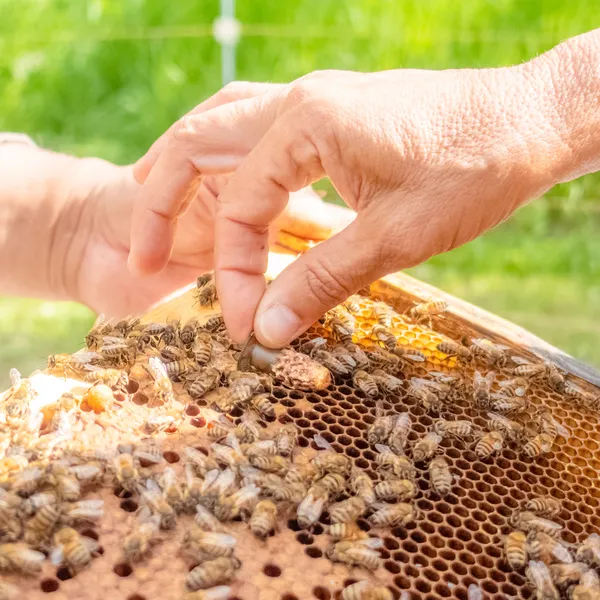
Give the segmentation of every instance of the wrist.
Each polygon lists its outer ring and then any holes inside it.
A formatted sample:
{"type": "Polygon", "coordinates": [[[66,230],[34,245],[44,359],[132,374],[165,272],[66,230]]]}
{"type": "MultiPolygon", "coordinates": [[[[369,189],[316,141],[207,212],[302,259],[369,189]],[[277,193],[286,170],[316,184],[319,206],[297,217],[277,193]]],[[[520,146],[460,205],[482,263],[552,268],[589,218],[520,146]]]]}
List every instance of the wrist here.
{"type": "Polygon", "coordinates": [[[546,189],[558,183],[568,181],[600,169],[600,29],[571,39],[529,62],[515,68],[526,81],[530,98],[534,99],[532,118],[533,133],[538,132],[534,145],[546,154],[547,176],[546,189]]]}

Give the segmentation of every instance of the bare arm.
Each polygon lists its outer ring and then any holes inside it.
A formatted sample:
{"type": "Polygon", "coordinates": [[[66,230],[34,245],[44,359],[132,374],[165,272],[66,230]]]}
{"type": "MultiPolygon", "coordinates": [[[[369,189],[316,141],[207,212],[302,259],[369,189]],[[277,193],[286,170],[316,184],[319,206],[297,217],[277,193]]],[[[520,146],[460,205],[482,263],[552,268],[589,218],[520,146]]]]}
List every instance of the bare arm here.
{"type": "Polygon", "coordinates": [[[313,323],[321,314],[379,276],[411,266],[470,241],[508,217],[517,208],[556,184],[600,169],[600,29],[572,39],[525,64],[509,68],[438,71],[398,70],[369,74],[333,71],[312,73],[288,85],[246,89],[246,97],[235,102],[225,90],[209,101],[211,109],[184,117],[136,164],[136,179],[144,185],[133,218],[130,265],[137,274],[160,273],[169,255],[176,224],[184,209],[184,199],[198,175],[236,169],[219,200],[215,218],[215,265],[221,306],[232,337],[241,342],[253,328],[261,342],[271,346],[283,346],[313,323]],[[327,175],[346,203],[359,214],[352,224],[290,265],[268,289],[264,283],[269,228],[286,205],[289,192],[327,175]]]}

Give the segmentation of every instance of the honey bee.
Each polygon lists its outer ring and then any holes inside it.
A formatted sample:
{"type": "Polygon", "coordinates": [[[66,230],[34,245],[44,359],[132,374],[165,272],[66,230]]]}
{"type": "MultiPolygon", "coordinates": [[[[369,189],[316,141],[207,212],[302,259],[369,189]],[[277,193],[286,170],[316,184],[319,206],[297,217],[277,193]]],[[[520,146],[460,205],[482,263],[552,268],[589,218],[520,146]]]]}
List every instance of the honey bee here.
{"type": "Polygon", "coordinates": [[[372,336],[384,346],[388,351],[393,352],[397,345],[398,345],[396,336],[385,326],[381,324],[375,324],[372,329],[372,336]]]}
{"type": "Polygon", "coordinates": [[[394,596],[390,590],[384,586],[378,585],[368,581],[360,581],[347,586],[342,592],[341,600],[393,600],[394,596]]]}
{"type": "Polygon", "coordinates": [[[501,451],[504,446],[504,436],[500,431],[492,430],[492,431],[485,433],[477,442],[474,449],[475,453],[479,459],[485,459],[497,452],[501,451]]]}
{"type": "Polygon", "coordinates": [[[412,424],[410,414],[406,412],[397,416],[394,423],[393,428],[388,438],[388,443],[391,450],[397,454],[403,454],[410,432],[412,424]]]}
{"type": "Polygon", "coordinates": [[[440,435],[433,431],[427,433],[414,445],[412,453],[414,463],[421,463],[430,460],[434,456],[438,449],[439,445],[443,438],[440,435]]]}
{"type": "Polygon", "coordinates": [[[510,524],[515,528],[525,532],[535,531],[544,533],[552,537],[557,537],[564,527],[546,518],[540,517],[529,511],[517,511],[511,515],[510,524]]]}
{"type": "Polygon", "coordinates": [[[266,472],[280,474],[282,475],[286,473],[289,468],[290,464],[288,459],[284,457],[276,455],[262,455],[250,455],[249,460],[250,464],[266,472]]]}
{"type": "Polygon", "coordinates": [[[162,450],[158,443],[154,439],[148,438],[143,440],[132,449],[133,453],[132,455],[137,464],[141,464],[141,466],[146,466],[159,464],[163,461],[162,450]]]}
{"type": "Polygon", "coordinates": [[[185,533],[182,546],[184,553],[197,562],[202,562],[225,556],[232,556],[234,552],[236,543],[236,538],[230,534],[219,532],[204,531],[199,528],[191,528],[185,533]]]}
{"type": "Polygon", "coordinates": [[[584,563],[593,568],[600,567],[600,537],[597,533],[592,533],[582,542],[576,552],[576,560],[584,563]]]}
{"type": "Polygon", "coordinates": [[[0,505],[0,539],[4,542],[15,542],[20,539],[22,532],[22,524],[17,512],[16,508],[13,508],[2,502],[0,505]]]}
{"type": "Polygon", "coordinates": [[[213,308],[213,303],[217,301],[218,299],[217,289],[214,281],[209,281],[198,286],[196,292],[196,299],[200,306],[206,306],[210,305],[211,309],[213,308]]]}
{"type": "Polygon", "coordinates": [[[172,404],[174,400],[173,390],[171,382],[169,378],[169,373],[166,365],[157,357],[150,357],[148,361],[148,371],[153,380],[153,390],[159,400],[166,404],[172,404]]]}
{"type": "Polygon", "coordinates": [[[367,434],[368,441],[372,444],[382,443],[387,440],[391,433],[397,418],[395,415],[384,415],[383,403],[377,401],[376,408],[376,419],[369,427],[367,434]]]}
{"type": "Polygon", "coordinates": [[[212,512],[201,504],[197,504],[195,509],[196,513],[194,519],[195,524],[201,529],[205,531],[220,531],[222,527],[220,521],[216,518],[212,512]]]}
{"type": "Polygon", "coordinates": [[[214,509],[214,513],[217,518],[222,521],[230,520],[242,515],[246,517],[252,513],[256,505],[259,501],[261,490],[254,484],[249,484],[234,492],[229,497],[223,494],[218,497],[214,509]]]}
{"type": "Polygon", "coordinates": [[[584,390],[572,382],[570,382],[565,385],[563,392],[566,397],[576,402],[578,405],[593,409],[597,409],[599,402],[597,398],[592,394],[584,390]]]}
{"type": "Polygon", "coordinates": [[[520,423],[496,413],[489,412],[487,413],[488,419],[488,425],[491,430],[499,431],[506,439],[514,442],[518,442],[522,440],[525,433],[525,427],[520,423]]]}
{"type": "Polygon", "coordinates": [[[273,456],[278,453],[277,448],[277,444],[275,440],[271,439],[264,440],[259,440],[255,441],[250,444],[244,444],[242,447],[243,453],[248,457],[255,455],[266,455],[273,456]]]}
{"type": "Polygon", "coordinates": [[[418,400],[422,407],[429,412],[439,413],[443,410],[444,406],[438,393],[433,390],[437,389],[429,384],[435,383],[422,379],[413,377],[407,391],[408,395],[418,400]]]}
{"type": "Polygon", "coordinates": [[[347,365],[351,370],[357,369],[357,363],[354,357],[352,352],[344,345],[338,344],[331,351],[332,355],[336,358],[343,364],[347,365]]]}
{"type": "Polygon", "coordinates": [[[123,542],[123,553],[124,557],[127,562],[138,562],[148,556],[153,546],[161,542],[163,538],[159,535],[160,521],[160,516],[156,515],[152,515],[147,511],[142,511],[131,532],[125,538],[123,542]]]}
{"type": "Polygon", "coordinates": [[[527,536],[527,548],[530,558],[534,560],[540,560],[547,564],[555,562],[559,562],[567,564],[574,562],[569,550],[558,540],[542,531],[532,529],[527,536]]]}
{"type": "Polygon", "coordinates": [[[46,556],[42,553],[32,549],[25,543],[18,542],[16,543],[8,543],[0,544],[0,571],[15,571],[27,575],[35,576],[41,572],[43,563],[46,556]]]}
{"type": "Polygon", "coordinates": [[[567,593],[570,600],[599,600],[600,596],[600,581],[596,572],[592,570],[586,570],[581,576],[579,584],[569,589],[567,593]]]}
{"type": "Polygon", "coordinates": [[[240,442],[244,444],[252,444],[260,440],[261,434],[261,427],[256,418],[248,413],[244,413],[239,424],[235,430],[237,436],[240,442]]]}
{"type": "Polygon", "coordinates": [[[213,458],[207,456],[195,448],[189,446],[184,448],[183,452],[186,458],[187,463],[191,465],[197,475],[201,477],[205,477],[206,473],[216,468],[217,464],[213,458]]]}
{"type": "Polygon", "coordinates": [[[431,489],[440,496],[445,496],[450,492],[452,485],[453,477],[446,459],[442,457],[435,457],[429,465],[429,477],[431,489]]]}
{"type": "Polygon", "coordinates": [[[61,515],[59,508],[55,505],[45,505],[38,510],[26,523],[24,529],[24,541],[31,546],[40,546],[50,535],[55,526],[58,522],[61,515]]]}
{"type": "MultiPolygon", "coordinates": [[[[18,508],[20,514],[24,517],[29,517],[36,513],[41,507],[50,504],[58,504],[59,499],[56,493],[51,490],[40,492],[38,492],[32,495],[28,498],[22,500],[16,508],[18,508]]],[[[0,512],[0,529],[7,529],[3,524],[3,519],[0,512]]],[[[6,508],[10,508],[7,505],[6,508]]]]}
{"type": "Polygon", "coordinates": [[[565,564],[557,563],[548,565],[549,570],[554,584],[559,588],[564,589],[572,585],[575,585],[579,583],[584,575],[589,571],[589,567],[583,563],[575,563],[577,562],[565,564]]]}
{"type": "Polygon", "coordinates": [[[316,523],[320,517],[329,499],[329,494],[325,488],[318,485],[314,485],[309,490],[307,494],[300,503],[297,508],[297,520],[301,528],[307,529],[316,523]]]}
{"type": "Polygon", "coordinates": [[[527,398],[515,396],[511,397],[500,394],[495,393],[491,394],[491,407],[494,411],[507,414],[525,412],[529,407],[529,402],[527,398]]]}
{"type": "Polygon", "coordinates": [[[433,428],[435,432],[443,437],[452,436],[459,438],[465,438],[471,436],[473,433],[473,424],[467,420],[458,420],[450,421],[443,419],[436,419],[433,424],[433,428]]]}
{"type": "Polygon", "coordinates": [[[325,488],[329,494],[334,496],[339,494],[345,490],[347,484],[345,475],[338,473],[334,472],[325,474],[322,478],[318,480],[318,485],[325,488]]]}
{"type": "Polygon", "coordinates": [[[208,561],[202,563],[189,572],[186,581],[187,590],[196,591],[202,589],[206,589],[229,583],[234,577],[236,572],[241,566],[241,562],[233,555],[228,557],[221,557],[208,561]]]}
{"type": "Polygon", "coordinates": [[[284,477],[284,481],[287,483],[294,483],[311,484],[319,475],[319,471],[315,465],[311,462],[309,463],[292,465],[284,477]]]}
{"type": "Polygon", "coordinates": [[[270,500],[262,500],[255,506],[250,519],[250,528],[253,534],[258,537],[263,539],[267,537],[270,533],[276,529],[277,525],[277,516],[278,510],[276,504],[270,500]]]}
{"type": "Polygon", "coordinates": [[[405,501],[413,498],[417,492],[417,488],[413,481],[409,480],[387,480],[379,483],[375,486],[375,493],[378,499],[389,501],[405,501]]]}
{"type": "Polygon", "coordinates": [[[79,376],[85,373],[85,370],[93,366],[93,364],[101,360],[102,356],[96,352],[77,352],[73,354],[49,354],[47,361],[47,366],[50,371],[59,370],[65,376],[69,373],[79,376]]]}
{"type": "Polygon", "coordinates": [[[426,362],[427,358],[425,354],[419,350],[411,347],[404,346],[398,345],[393,350],[393,355],[405,361],[416,362],[426,362]]]}
{"type": "Polygon", "coordinates": [[[197,333],[200,328],[200,325],[198,317],[192,317],[182,326],[180,330],[179,335],[180,340],[184,347],[190,347],[194,342],[197,333]]]}
{"type": "Polygon", "coordinates": [[[104,501],[100,499],[89,499],[70,503],[63,503],[60,507],[61,514],[60,519],[60,523],[71,525],[78,523],[86,523],[101,519],[104,512],[104,501]]]}
{"type": "MultiPolygon", "coordinates": [[[[43,479],[45,474],[43,470],[36,466],[27,466],[10,478],[10,487],[11,491],[25,498],[36,492],[43,479]]],[[[29,464],[25,458],[25,465],[29,464]]],[[[13,457],[8,458],[13,459],[13,457]]]]}
{"type": "Polygon", "coordinates": [[[188,376],[191,381],[187,390],[191,397],[197,400],[203,397],[209,391],[217,387],[220,379],[220,373],[215,368],[209,367],[189,375],[188,376]]]}
{"type": "Polygon", "coordinates": [[[52,562],[57,565],[64,563],[72,575],[76,574],[90,563],[94,555],[98,555],[99,544],[91,538],[80,535],[75,529],[68,527],[63,527],[54,534],[54,546],[51,558],[52,562]]]}
{"type": "Polygon", "coordinates": [[[484,376],[478,371],[474,372],[473,386],[474,388],[473,397],[477,405],[481,407],[487,407],[490,402],[490,396],[492,385],[495,379],[495,371],[490,371],[484,376]]]}
{"type": "Polygon", "coordinates": [[[103,337],[103,343],[99,351],[104,360],[109,361],[118,367],[123,366],[132,365],[137,354],[137,345],[134,339],[127,340],[121,337],[109,336],[103,337]]]}
{"type": "Polygon", "coordinates": [[[208,332],[197,333],[191,343],[193,356],[197,364],[202,366],[209,363],[212,355],[212,338],[208,332]]]}
{"type": "Polygon", "coordinates": [[[135,465],[134,459],[132,455],[127,453],[123,453],[116,456],[113,461],[113,467],[116,479],[120,487],[126,492],[133,493],[137,488],[140,478],[138,470],[135,465]]]}
{"type": "Polygon", "coordinates": [[[510,567],[515,570],[519,570],[525,567],[528,562],[527,537],[525,533],[521,531],[513,531],[504,538],[504,551],[506,560],[510,567]]]}
{"type": "Polygon", "coordinates": [[[128,316],[119,321],[114,325],[113,330],[119,333],[121,336],[126,337],[130,335],[133,331],[140,327],[141,317],[137,316],[128,316]]]}
{"type": "Polygon", "coordinates": [[[411,319],[416,323],[420,323],[427,319],[431,327],[431,317],[436,316],[446,311],[448,307],[447,302],[442,300],[430,300],[426,302],[417,303],[410,309],[408,313],[411,319]]]}
{"type": "Polygon", "coordinates": [[[365,501],[356,495],[340,502],[333,504],[329,507],[330,521],[333,523],[348,523],[353,522],[364,513],[367,507],[365,501]]]}
{"type": "Polygon", "coordinates": [[[302,353],[310,356],[314,358],[314,353],[317,349],[322,348],[327,346],[327,340],[322,337],[316,337],[301,344],[298,350],[302,353]]]}
{"type": "Polygon", "coordinates": [[[152,513],[160,518],[160,528],[166,530],[173,529],[176,524],[176,514],[175,510],[163,496],[160,491],[152,480],[148,480],[146,489],[138,485],[138,490],[145,505],[149,508],[152,513]]]}
{"type": "Polygon", "coordinates": [[[484,359],[489,365],[496,365],[500,367],[506,366],[507,358],[505,353],[508,347],[503,345],[497,344],[486,338],[476,338],[471,340],[471,345],[469,349],[473,357],[484,359]]]}
{"type": "Polygon", "coordinates": [[[285,457],[289,457],[292,454],[296,444],[299,433],[299,431],[296,425],[289,423],[291,424],[286,424],[277,432],[276,443],[279,454],[285,457]]]}
{"type": "Polygon", "coordinates": [[[400,389],[402,388],[402,380],[380,369],[373,370],[372,376],[375,380],[377,384],[381,389],[384,392],[392,394],[396,393],[400,389]]]}
{"type": "Polygon", "coordinates": [[[311,355],[313,359],[331,371],[335,375],[343,376],[352,373],[352,368],[347,363],[343,362],[331,352],[323,349],[316,349],[311,355]]]}
{"type": "Polygon", "coordinates": [[[265,495],[271,495],[275,501],[282,502],[289,502],[298,505],[307,494],[307,488],[305,484],[300,482],[288,483],[283,482],[282,484],[276,487],[262,487],[262,490],[265,495]]]}
{"type": "Polygon", "coordinates": [[[113,326],[106,322],[106,318],[104,314],[99,314],[92,327],[85,338],[85,345],[91,350],[97,349],[101,344],[103,337],[109,334],[113,326]]]}
{"type": "Polygon", "coordinates": [[[377,538],[367,538],[369,539],[355,541],[349,540],[345,540],[337,542],[326,552],[329,559],[335,562],[341,562],[351,566],[360,566],[374,571],[380,566],[380,558],[379,553],[375,549],[364,543],[371,539],[381,541],[377,538]]]}
{"type": "Polygon", "coordinates": [[[327,450],[324,452],[320,452],[313,458],[311,462],[314,468],[322,475],[328,473],[337,473],[344,474],[348,473],[351,467],[351,462],[347,456],[336,452],[329,442],[321,435],[318,434],[313,437],[315,443],[318,447],[327,450]]]}
{"type": "Polygon", "coordinates": [[[471,361],[472,357],[471,351],[465,346],[458,342],[450,340],[446,340],[437,344],[436,349],[444,354],[457,357],[461,360],[465,362],[471,361]]]}
{"type": "Polygon", "coordinates": [[[270,419],[275,417],[275,411],[274,407],[271,402],[270,398],[270,394],[266,393],[256,395],[251,398],[251,406],[261,415],[266,418],[270,419]]]}
{"type": "Polygon", "coordinates": [[[513,356],[512,359],[515,364],[519,365],[512,370],[516,376],[531,379],[544,378],[551,387],[557,391],[562,391],[565,385],[565,381],[564,377],[554,363],[548,361],[540,363],[532,363],[523,357],[513,356]]]}
{"type": "Polygon", "coordinates": [[[388,306],[382,303],[374,303],[372,306],[372,312],[379,324],[387,328],[391,328],[393,325],[393,314],[388,306]]]}
{"type": "Polygon", "coordinates": [[[367,506],[369,506],[374,503],[376,499],[373,481],[370,476],[358,469],[353,468],[350,475],[349,486],[352,492],[363,500],[367,506]]]}
{"type": "Polygon", "coordinates": [[[367,396],[373,398],[377,397],[379,393],[376,380],[370,374],[363,370],[357,370],[352,377],[353,384],[363,392],[367,396]]]}
{"type": "Polygon", "coordinates": [[[327,320],[326,326],[330,328],[335,339],[343,344],[352,342],[352,338],[355,326],[355,319],[348,314],[344,315],[334,309],[335,310],[329,311],[333,316],[327,320]]]}
{"type": "Polygon", "coordinates": [[[560,595],[554,584],[548,567],[542,561],[529,561],[526,571],[526,576],[530,584],[535,591],[537,600],[560,600],[560,595]]]}
{"type": "Polygon", "coordinates": [[[344,348],[349,352],[355,362],[356,368],[364,370],[368,368],[370,364],[368,354],[359,346],[351,342],[344,344],[344,348]]]}
{"type": "Polygon", "coordinates": [[[203,327],[205,330],[211,333],[216,333],[225,329],[225,325],[223,317],[221,314],[216,314],[209,317],[205,323],[203,327]]]}
{"type": "Polygon", "coordinates": [[[545,410],[538,414],[538,419],[542,434],[543,433],[547,434],[553,438],[559,436],[563,437],[567,440],[570,435],[570,431],[555,419],[550,411],[545,410]]]}
{"type": "Polygon", "coordinates": [[[368,538],[368,534],[359,527],[357,523],[348,522],[350,523],[336,523],[331,525],[326,529],[333,541],[348,540],[360,540],[368,538]]]}
{"type": "Polygon", "coordinates": [[[400,358],[395,353],[391,353],[384,349],[379,347],[373,347],[366,353],[369,365],[376,369],[381,369],[387,372],[394,373],[400,369],[400,358]]]}
{"type": "MultiPolygon", "coordinates": [[[[166,467],[163,471],[160,477],[160,488],[154,489],[159,494],[162,488],[162,494],[164,498],[174,510],[178,513],[183,511],[185,505],[184,494],[181,484],[178,479],[176,472],[172,467],[166,467]]],[[[153,480],[148,480],[148,485],[153,480]]]]}
{"type": "Polygon", "coordinates": [[[498,385],[502,388],[502,390],[505,394],[509,394],[520,397],[524,396],[527,391],[529,384],[526,378],[522,377],[515,377],[515,378],[507,380],[498,381],[498,385]]]}
{"type": "Polygon", "coordinates": [[[390,527],[394,527],[398,525],[405,525],[413,521],[416,517],[416,509],[413,505],[406,503],[388,504],[380,503],[376,503],[372,506],[377,510],[368,519],[369,523],[374,527],[380,527],[385,528],[390,527]]]}
{"type": "Polygon", "coordinates": [[[416,469],[412,461],[406,455],[398,455],[392,452],[388,446],[377,444],[375,447],[378,452],[376,460],[379,470],[386,474],[390,474],[399,479],[414,479],[416,475],[416,469]]]}
{"type": "Polygon", "coordinates": [[[529,458],[534,458],[543,454],[545,454],[551,451],[554,441],[553,437],[546,433],[540,433],[535,436],[525,443],[521,450],[522,454],[529,458]]]}

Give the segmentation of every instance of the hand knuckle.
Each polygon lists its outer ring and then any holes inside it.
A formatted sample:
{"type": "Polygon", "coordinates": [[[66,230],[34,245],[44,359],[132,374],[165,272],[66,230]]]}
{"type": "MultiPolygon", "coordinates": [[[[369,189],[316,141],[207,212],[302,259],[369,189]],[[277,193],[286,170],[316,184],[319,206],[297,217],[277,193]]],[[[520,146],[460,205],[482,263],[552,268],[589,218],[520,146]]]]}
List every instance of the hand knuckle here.
{"type": "Polygon", "coordinates": [[[218,97],[224,101],[234,100],[246,94],[251,85],[248,81],[234,81],[225,85],[217,94],[218,97]]]}
{"type": "Polygon", "coordinates": [[[313,297],[327,309],[331,308],[350,295],[353,291],[349,282],[322,263],[316,264],[307,264],[305,267],[305,277],[306,285],[313,297]]]}

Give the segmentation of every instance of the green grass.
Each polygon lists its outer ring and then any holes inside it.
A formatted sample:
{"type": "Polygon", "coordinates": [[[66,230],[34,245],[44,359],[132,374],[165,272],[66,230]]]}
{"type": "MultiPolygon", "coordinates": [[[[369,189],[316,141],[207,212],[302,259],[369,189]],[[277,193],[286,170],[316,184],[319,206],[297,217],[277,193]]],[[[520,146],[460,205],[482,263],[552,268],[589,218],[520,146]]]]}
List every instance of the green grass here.
{"type": "MultiPolygon", "coordinates": [[[[0,129],[27,131],[44,146],[81,155],[96,155],[121,163],[135,160],[165,128],[186,111],[220,87],[220,52],[209,31],[218,11],[218,0],[166,2],[159,0],[0,0],[0,129]]],[[[398,67],[429,68],[490,67],[525,61],[568,37],[589,30],[600,23],[596,0],[565,3],[561,0],[505,0],[465,2],[422,0],[298,0],[294,2],[238,0],[238,17],[245,28],[238,50],[238,78],[252,80],[287,81],[315,69],[335,68],[368,71],[398,67]]],[[[413,274],[522,325],[577,356],[600,366],[599,326],[600,307],[600,244],[597,233],[600,222],[600,176],[588,176],[574,183],[556,187],[550,197],[522,209],[516,217],[479,240],[412,270],[413,274]]],[[[0,302],[0,375],[16,364],[25,372],[40,365],[48,352],[74,350],[92,318],[85,308],[2,298],[0,302]]]]}

